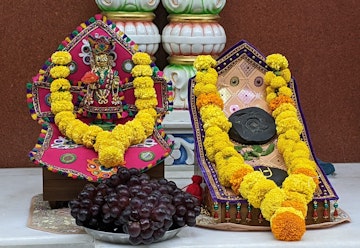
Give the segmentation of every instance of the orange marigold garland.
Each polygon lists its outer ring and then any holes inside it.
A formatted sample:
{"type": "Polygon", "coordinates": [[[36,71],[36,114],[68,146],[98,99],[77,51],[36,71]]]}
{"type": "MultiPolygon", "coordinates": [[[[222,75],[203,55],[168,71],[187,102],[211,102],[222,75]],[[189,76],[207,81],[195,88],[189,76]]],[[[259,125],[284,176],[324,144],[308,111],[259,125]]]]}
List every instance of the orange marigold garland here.
{"type": "Polygon", "coordinates": [[[306,230],[305,220],[301,212],[296,210],[292,207],[280,207],[271,218],[270,223],[272,232],[276,239],[286,241],[297,241],[301,239],[306,230]]]}
{"type": "Polygon", "coordinates": [[[200,95],[199,95],[198,99],[197,97],[196,105],[198,109],[201,109],[201,107],[211,104],[213,104],[217,106],[222,109],[223,109],[224,105],[219,93],[205,93],[200,95]]]}
{"type": "Polygon", "coordinates": [[[274,98],[274,99],[270,101],[269,105],[271,110],[273,111],[278,108],[281,104],[285,103],[289,103],[293,105],[295,105],[295,104],[292,98],[288,96],[282,95],[280,95],[274,98]]]}

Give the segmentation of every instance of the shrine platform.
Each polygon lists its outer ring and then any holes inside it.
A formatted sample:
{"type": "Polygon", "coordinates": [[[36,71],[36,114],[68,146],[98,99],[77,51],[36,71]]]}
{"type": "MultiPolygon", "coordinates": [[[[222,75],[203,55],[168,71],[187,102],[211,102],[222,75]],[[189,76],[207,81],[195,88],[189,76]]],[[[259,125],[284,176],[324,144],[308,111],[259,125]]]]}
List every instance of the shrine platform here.
{"type": "MultiPolygon", "coordinates": [[[[138,246],[136,247],[179,248],[185,248],[189,247],[203,248],[261,247],[360,247],[360,200],[359,196],[360,182],[360,163],[340,163],[335,165],[336,170],[334,175],[329,176],[330,181],[340,198],[339,207],[347,213],[353,220],[349,223],[344,223],[330,228],[313,230],[308,230],[303,237],[302,241],[296,242],[284,242],[275,240],[270,232],[242,232],[220,231],[195,227],[184,227],[175,238],[159,243],[155,243],[149,246],[138,246]]],[[[30,202],[33,196],[42,192],[42,168],[15,168],[13,169],[0,169],[2,190],[0,196],[0,247],[19,248],[33,248],[37,247],[60,248],[88,248],[135,247],[130,245],[116,245],[95,240],[90,236],[86,234],[53,234],[28,228],[26,225],[29,213],[30,202]]],[[[176,182],[178,187],[182,188],[190,183],[194,170],[192,166],[166,166],[165,177],[176,182]]]]}

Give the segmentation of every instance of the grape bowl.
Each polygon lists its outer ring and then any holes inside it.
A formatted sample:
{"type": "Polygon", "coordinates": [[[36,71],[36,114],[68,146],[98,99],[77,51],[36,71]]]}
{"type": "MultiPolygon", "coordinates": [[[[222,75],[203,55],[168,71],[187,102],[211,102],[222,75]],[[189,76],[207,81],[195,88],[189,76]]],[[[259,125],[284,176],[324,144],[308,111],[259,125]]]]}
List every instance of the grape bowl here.
{"type": "MultiPolygon", "coordinates": [[[[99,231],[88,228],[84,228],[87,233],[95,238],[95,239],[100,240],[106,242],[118,244],[128,244],[130,243],[129,238],[131,237],[127,234],[123,233],[114,233],[99,231]]],[[[166,231],[163,237],[158,239],[158,240],[153,241],[154,243],[164,241],[170,239],[174,237],[179,233],[182,228],[179,228],[167,231],[166,231]]]]}
{"type": "Polygon", "coordinates": [[[133,245],[148,244],[165,240],[174,237],[180,230],[183,226],[196,226],[196,217],[200,214],[201,208],[200,203],[196,197],[178,188],[175,183],[164,178],[158,179],[152,179],[145,173],[141,173],[137,169],[121,167],[117,173],[95,186],[91,184],[86,185],[76,198],[69,202],[72,217],[74,217],[77,225],[84,227],[86,232],[95,238],[104,241],[116,243],[129,243],[133,245]]]}

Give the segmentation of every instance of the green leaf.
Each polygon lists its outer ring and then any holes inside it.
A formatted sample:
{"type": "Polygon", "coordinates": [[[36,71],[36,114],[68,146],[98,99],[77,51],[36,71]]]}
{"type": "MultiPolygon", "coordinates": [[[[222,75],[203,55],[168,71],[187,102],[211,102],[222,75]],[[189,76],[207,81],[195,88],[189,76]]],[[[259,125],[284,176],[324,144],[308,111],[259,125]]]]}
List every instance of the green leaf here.
{"type": "Polygon", "coordinates": [[[248,152],[245,152],[243,156],[244,158],[244,160],[251,160],[251,158],[249,158],[249,156],[248,152]]]}
{"type": "Polygon", "coordinates": [[[267,149],[260,154],[263,156],[264,156],[268,155],[274,151],[275,145],[276,144],[272,143],[267,147],[267,149]]]}
{"type": "Polygon", "coordinates": [[[250,151],[250,155],[251,155],[258,158],[259,156],[260,158],[260,153],[259,153],[255,151],[250,151]]]}
{"type": "Polygon", "coordinates": [[[255,152],[259,153],[263,152],[263,148],[259,145],[253,145],[252,147],[255,152]]]}
{"type": "Polygon", "coordinates": [[[233,147],[235,148],[234,149],[239,152],[240,151],[242,150],[243,146],[237,145],[233,147]]]}

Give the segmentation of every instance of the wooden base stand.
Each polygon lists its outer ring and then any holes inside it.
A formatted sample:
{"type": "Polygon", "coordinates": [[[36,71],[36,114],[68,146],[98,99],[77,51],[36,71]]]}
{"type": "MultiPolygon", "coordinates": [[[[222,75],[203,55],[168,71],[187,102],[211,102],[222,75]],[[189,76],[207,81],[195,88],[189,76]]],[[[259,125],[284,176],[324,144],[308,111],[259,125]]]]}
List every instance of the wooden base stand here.
{"type": "MultiPolygon", "coordinates": [[[[98,183],[90,182],[85,180],[75,179],[49,171],[45,168],[43,168],[43,200],[49,202],[51,208],[55,208],[66,207],[68,202],[69,201],[77,197],[77,196],[84,187],[87,184],[91,183],[96,185],[98,183]]],[[[164,164],[163,162],[152,168],[146,172],[150,177],[155,178],[160,178],[164,177],[164,164]]]]}
{"type": "MultiPolygon", "coordinates": [[[[260,209],[255,208],[251,207],[249,209],[247,203],[242,204],[239,206],[235,204],[229,204],[227,207],[225,203],[215,203],[213,200],[207,187],[206,187],[205,191],[204,200],[204,204],[206,208],[210,213],[212,217],[217,216],[216,221],[219,223],[232,223],[255,226],[268,226],[271,224],[262,217],[260,209]]],[[[325,211],[325,205],[324,201],[318,201],[316,209],[314,207],[314,203],[312,202],[308,204],[308,209],[306,219],[306,225],[317,224],[331,221],[329,216],[331,211],[330,204],[328,204],[327,209],[327,215],[324,215],[325,211]]]]}

